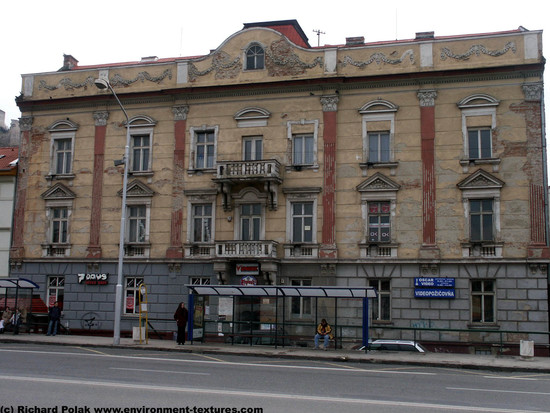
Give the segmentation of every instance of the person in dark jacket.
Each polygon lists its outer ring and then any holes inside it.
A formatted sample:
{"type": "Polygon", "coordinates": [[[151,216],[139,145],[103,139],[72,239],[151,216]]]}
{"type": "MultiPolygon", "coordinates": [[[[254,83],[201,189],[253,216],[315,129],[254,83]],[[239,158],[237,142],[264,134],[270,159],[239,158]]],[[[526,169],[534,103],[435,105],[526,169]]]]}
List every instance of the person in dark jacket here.
{"type": "Polygon", "coordinates": [[[185,331],[188,318],[188,311],[185,306],[185,305],[182,301],[178,306],[178,307],[174,315],[174,319],[176,320],[178,329],[177,334],[177,345],[185,345],[185,331]]]}
{"type": "Polygon", "coordinates": [[[47,333],[47,336],[53,335],[54,337],[57,333],[57,332],[61,316],[61,310],[59,307],[58,301],[56,301],[49,311],[49,321],[47,333]]]}

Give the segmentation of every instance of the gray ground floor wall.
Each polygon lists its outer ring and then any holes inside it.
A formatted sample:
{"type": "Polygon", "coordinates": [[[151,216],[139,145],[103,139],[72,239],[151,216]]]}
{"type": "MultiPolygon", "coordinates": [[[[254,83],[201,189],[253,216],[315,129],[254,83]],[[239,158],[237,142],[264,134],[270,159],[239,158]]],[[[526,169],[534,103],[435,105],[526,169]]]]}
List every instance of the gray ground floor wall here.
{"type": "MultiPolygon", "coordinates": [[[[400,338],[409,333],[386,327],[448,329],[494,328],[499,331],[509,331],[509,339],[516,331],[518,339],[526,336],[521,332],[547,332],[549,328],[548,296],[549,284],[546,264],[536,264],[505,262],[420,264],[403,262],[323,264],[302,262],[304,263],[278,263],[276,278],[277,284],[290,285],[294,280],[311,279],[311,285],[368,286],[372,280],[388,280],[390,284],[390,320],[370,320],[370,337],[400,338]],[[472,281],[494,280],[495,322],[484,325],[472,323],[472,281]],[[454,298],[415,298],[415,281],[417,277],[454,278],[454,298]]],[[[29,262],[12,271],[10,276],[30,279],[41,287],[35,292],[48,304],[47,281],[49,276],[64,276],[64,323],[75,329],[113,330],[115,287],[117,282],[116,263],[103,263],[91,270],[87,263],[65,262],[29,262]],[[107,285],[91,285],[79,282],[79,274],[108,274],[107,285]],[[93,317],[95,322],[91,327],[87,320],[93,317]]],[[[143,277],[148,291],[148,316],[154,328],[163,331],[175,331],[173,315],[178,303],[188,299],[186,285],[194,278],[207,279],[212,284],[217,284],[219,279],[213,263],[205,261],[174,266],[161,263],[125,263],[124,276],[143,277]]],[[[352,327],[361,325],[362,305],[359,299],[338,302],[337,315],[331,307],[331,302],[321,303],[324,308],[306,316],[304,321],[314,323],[319,315],[335,316],[338,324],[352,328],[341,331],[342,335],[360,338],[360,329],[352,327]]],[[[458,341],[472,339],[472,334],[465,335],[460,332],[422,332],[418,338],[426,340],[458,341]]],[[[130,331],[138,323],[136,315],[122,315],[121,331],[130,331]]],[[[217,321],[217,301],[212,299],[206,320],[217,321]]],[[[239,284],[242,277],[232,272],[227,279],[229,284],[239,284]]],[[[548,336],[532,335],[528,337],[538,342],[548,342],[548,336]]],[[[488,333],[480,332],[479,339],[493,339],[488,333]]],[[[265,283],[265,278],[259,275],[256,279],[260,285],[265,283]]]]}

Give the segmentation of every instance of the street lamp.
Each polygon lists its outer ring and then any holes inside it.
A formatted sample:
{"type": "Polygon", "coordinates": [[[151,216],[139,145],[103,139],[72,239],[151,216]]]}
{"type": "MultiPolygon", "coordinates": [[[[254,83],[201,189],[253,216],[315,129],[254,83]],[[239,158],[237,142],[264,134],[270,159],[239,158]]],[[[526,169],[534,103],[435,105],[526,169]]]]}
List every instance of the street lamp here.
{"type": "Polygon", "coordinates": [[[116,99],[126,118],[126,143],[123,164],[124,166],[123,181],[121,219],[120,230],[119,247],[118,264],[117,281],[115,293],[115,312],[113,338],[113,345],[120,345],[120,325],[122,313],[122,289],[123,275],[124,249],[126,226],[126,196],[128,181],[129,158],[130,136],[130,124],[128,115],[124,107],[120,101],[117,95],[108,81],[104,79],[97,79],[93,82],[99,90],[109,89],[116,99]]]}

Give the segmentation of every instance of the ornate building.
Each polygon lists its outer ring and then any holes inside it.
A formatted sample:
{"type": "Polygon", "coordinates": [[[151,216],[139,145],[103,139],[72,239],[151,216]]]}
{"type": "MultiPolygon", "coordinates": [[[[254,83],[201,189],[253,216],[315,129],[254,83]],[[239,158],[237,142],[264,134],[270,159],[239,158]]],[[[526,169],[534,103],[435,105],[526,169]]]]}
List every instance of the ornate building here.
{"type": "MultiPolygon", "coordinates": [[[[124,267],[124,332],[135,324],[139,284],[147,284],[150,315],[159,331],[173,329],[171,318],[189,283],[376,286],[379,296],[371,302],[371,326],[493,329],[511,331],[548,331],[548,247],[547,186],[542,94],[543,80],[542,32],[525,30],[435,38],[433,32],[417,33],[415,39],[367,43],[360,37],[347,38],[344,45],[312,47],[296,20],[247,24],[205,57],[163,59],[148,57],[136,62],[82,67],[72,56],[66,56],[61,71],[24,75],[20,99],[22,138],[14,235],[11,253],[12,275],[27,277],[42,286],[42,299],[63,301],[65,317],[74,328],[86,328],[84,321],[95,316],[97,329],[112,330],[123,174],[121,164],[127,127],[131,138],[124,267]],[[109,81],[129,115],[128,123],[111,92],[94,87],[97,78],[109,81]]],[[[289,321],[313,325],[318,311],[311,298],[294,298],[285,309],[289,321]]],[[[342,326],[360,323],[360,308],[351,300],[336,313],[323,309],[342,326]]],[[[206,321],[222,319],[216,300],[206,301],[206,321]]],[[[473,341],[472,335],[439,334],[447,341],[473,341]]],[[[352,341],[354,334],[352,327],[341,333],[352,341]]],[[[258,303],[257,321],[262,323],[262,303],[258,303]]],[[[400,335],[380,328],[376,335],[400,335]]]]}

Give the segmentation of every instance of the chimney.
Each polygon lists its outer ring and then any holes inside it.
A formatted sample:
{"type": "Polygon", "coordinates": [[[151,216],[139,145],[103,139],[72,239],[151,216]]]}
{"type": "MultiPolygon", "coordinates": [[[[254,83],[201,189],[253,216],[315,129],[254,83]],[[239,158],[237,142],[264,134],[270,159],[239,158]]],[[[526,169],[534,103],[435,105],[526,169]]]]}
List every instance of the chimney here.
{"type": "Polygon", "coordinates": [[[72,55],[68,55],[64,54],[63,57],[64,55],[63,67],[58,71],[63,71],[72,70],[73,68],[78,66],[78,60],[75,59],[72,55]]]}
{"type": "Polygon", "coordinates": [[[360,37],[347,37],[346,40],[346,46],[351,46],[364,45],[364,37],[362,36],[358,36],[360,37]]]}
{"type": "Polygon", "coordinates": [[[434,31],[431,31],[427,32],[417,32],[416,35],[415,39],[417,40],[430,39],[434,39],[434,31]]]}
{"type": "Polygon", "coordinates": [[[141,62],[154,62],[158,60],[158,57],[156,56],[146,56],[148,57],[143,57],[141,58],[141,62]]]}

